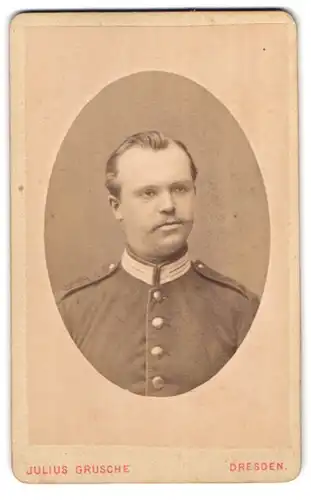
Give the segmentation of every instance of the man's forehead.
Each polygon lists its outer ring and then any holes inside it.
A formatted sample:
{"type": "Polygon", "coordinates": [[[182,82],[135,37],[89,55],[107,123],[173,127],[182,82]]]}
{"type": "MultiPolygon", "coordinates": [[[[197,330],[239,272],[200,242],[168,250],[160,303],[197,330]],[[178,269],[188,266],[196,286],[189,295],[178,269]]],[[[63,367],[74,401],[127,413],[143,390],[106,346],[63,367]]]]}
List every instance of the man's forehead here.
{"type": "Polygon", "coordinates": [[[188,156],[183,149],[174,143],[168,145],[165,149],[154,150],[150,148],[142,148],[138,146],[135,146],[126,151],[118,158],[117,165],[119,176],[122,177],[127,178],[133,175],[137,175],[145,177],[149,177],[160,178],[174,176],[191,177],[190,160],[188,156]]]}

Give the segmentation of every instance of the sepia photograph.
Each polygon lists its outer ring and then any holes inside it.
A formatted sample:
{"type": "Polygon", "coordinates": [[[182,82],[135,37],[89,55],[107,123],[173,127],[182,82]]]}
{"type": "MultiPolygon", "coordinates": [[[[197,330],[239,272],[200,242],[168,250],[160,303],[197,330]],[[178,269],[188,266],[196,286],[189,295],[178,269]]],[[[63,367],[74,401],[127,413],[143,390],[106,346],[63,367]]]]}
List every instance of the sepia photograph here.
{"type": "Polygon", "coordinates": [[[141,482],[286,482],[298,476],[300,468],[300,366],[297,79],[297,34],[294,19],[284,11],[117,12],[55,12],[21,13],[11,20],[10,32],[12,247],[12,466],[15,477],[26,483],[141,482]]]}

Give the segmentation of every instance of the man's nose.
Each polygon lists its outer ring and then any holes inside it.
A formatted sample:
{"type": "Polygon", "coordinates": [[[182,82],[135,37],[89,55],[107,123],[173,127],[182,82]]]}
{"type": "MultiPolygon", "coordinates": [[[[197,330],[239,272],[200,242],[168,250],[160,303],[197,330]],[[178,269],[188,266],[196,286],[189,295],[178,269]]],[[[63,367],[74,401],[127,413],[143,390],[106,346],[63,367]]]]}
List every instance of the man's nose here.
{"type": "Polygon", "coordinates": [[[175,211],[175,206],[173,198],[171,193],[169,192],[163,192],[160,198],[160,211],[166,213],[171,213],[175,211]]]}

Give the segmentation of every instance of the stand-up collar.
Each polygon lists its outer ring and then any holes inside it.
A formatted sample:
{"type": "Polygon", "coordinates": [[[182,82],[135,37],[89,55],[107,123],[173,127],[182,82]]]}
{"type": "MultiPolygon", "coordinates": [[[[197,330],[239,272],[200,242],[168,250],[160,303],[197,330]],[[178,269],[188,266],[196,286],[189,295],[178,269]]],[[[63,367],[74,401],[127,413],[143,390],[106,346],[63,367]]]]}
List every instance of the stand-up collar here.
{"type": "Polygon", "coordinates": [[[187,250],[182,255],[182,256],[171,262],[166,262],[159,264],[148,263],[139,259],[139,260],[126,249],[125,248],[121,260],[121,264],[124,270],[134,277],[150,285],[155,286],[170,282],[184,275],[190,268],[191,264],[187,250]]]}

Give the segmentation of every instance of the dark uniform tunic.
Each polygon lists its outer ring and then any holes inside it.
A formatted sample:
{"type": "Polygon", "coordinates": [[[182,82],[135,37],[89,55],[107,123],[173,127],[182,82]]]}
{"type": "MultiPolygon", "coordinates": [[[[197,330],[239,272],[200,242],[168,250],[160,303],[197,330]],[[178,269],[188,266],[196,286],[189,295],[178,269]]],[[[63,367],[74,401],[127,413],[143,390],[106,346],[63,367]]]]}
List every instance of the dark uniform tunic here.
{"type": "Polygon", "coordinates": [[[187,392],[210,379],[226,364],[236,351],[248,331],[256,313],[259,303],[258,298],[239,284],[211,269],[199,261],[190,262],[187,255],[172,263],[160,266],[146,264],[138,261],[125,252],[120,263],[103,269],[94,276],[82,279],[59,296],[57,303],[64,322],[72,338],[87,360],[105,377],[118,386],[140,395],[151,396],[173,396],[187,392]]]}

